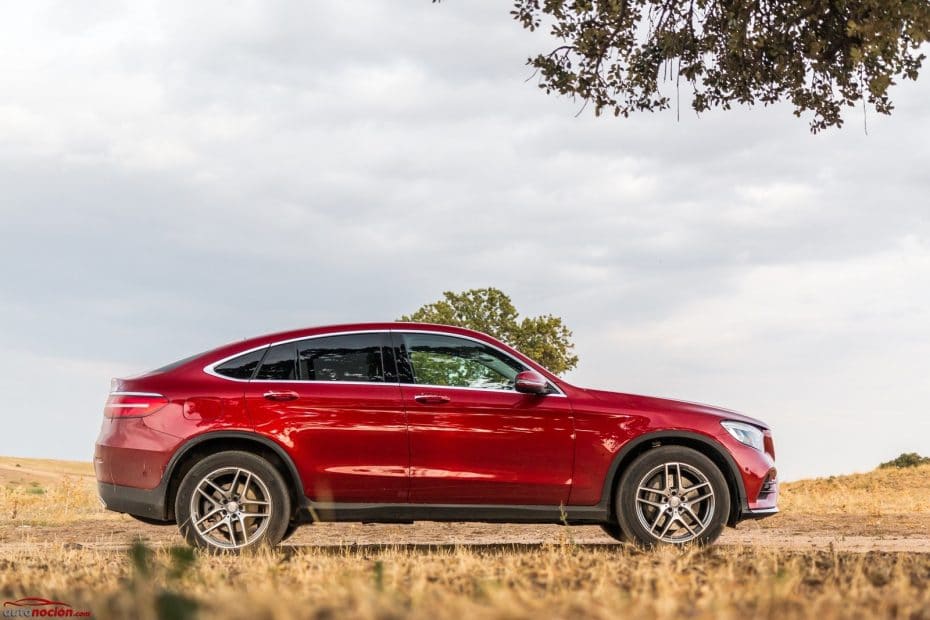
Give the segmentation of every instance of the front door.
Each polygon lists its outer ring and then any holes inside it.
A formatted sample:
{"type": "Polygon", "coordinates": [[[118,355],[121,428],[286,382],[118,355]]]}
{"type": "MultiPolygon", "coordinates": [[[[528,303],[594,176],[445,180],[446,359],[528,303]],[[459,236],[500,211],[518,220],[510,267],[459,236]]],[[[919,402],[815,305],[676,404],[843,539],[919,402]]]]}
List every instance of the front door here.
{"type": "Polygon", "coordinates": [[[388,332],[365,332],[309,338],[301,341],[274,345],[267,352],[246,393],[247,408],[257,431],[274,437],[289,448],[303,482],[305,496],[317,502],[370,502],[401,503],[407,501],[409,455],[405,414],[396,377],[390,338],[388,332]]]}
{"type": "Polygon", "coordinates": [[[514,376],[527,367],[506,353],[477,340],[435,333],[410,331],[394,333],[402,395],[407,413],[411,458],[410,502],[414,503],[443,504],[558,505],[567,503],[572,479],[573,455],[573,422],[568,399],[556,391],[546,395],[523,394],[514,390],[514,376]]]}

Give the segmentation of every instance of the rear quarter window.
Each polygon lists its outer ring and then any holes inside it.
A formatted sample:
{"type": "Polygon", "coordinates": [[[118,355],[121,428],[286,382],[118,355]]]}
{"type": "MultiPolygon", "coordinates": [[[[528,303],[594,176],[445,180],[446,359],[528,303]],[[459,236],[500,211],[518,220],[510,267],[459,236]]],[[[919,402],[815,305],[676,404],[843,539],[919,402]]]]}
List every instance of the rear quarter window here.
{"type": "Polygon", "coordinates": [[[252,378],[261,361],[267,350],[267,347],[247,353],[231,359],[215,367],[213,371],[218,374],[230,378],[244,380],[248,380],[252,378]]]}

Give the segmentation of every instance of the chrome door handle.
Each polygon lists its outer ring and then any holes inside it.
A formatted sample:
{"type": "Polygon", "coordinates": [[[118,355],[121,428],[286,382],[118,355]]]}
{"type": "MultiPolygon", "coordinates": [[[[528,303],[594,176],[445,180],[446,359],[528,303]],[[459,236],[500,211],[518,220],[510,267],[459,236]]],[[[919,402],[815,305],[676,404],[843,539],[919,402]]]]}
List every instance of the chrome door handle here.
{"type": "Polygon", "coordinates": [[[420,394],[413,397],[418,403],[428,404],[440,404],[449,402],[451,399],[447,396],[435,394],[420,394]]]}
{"type": "Polygon", "coordinates": [[[299,395],[293,391],[268,391],[263,395],[265,399],[273,401],[290,401],[298,399],[299,395]]]}

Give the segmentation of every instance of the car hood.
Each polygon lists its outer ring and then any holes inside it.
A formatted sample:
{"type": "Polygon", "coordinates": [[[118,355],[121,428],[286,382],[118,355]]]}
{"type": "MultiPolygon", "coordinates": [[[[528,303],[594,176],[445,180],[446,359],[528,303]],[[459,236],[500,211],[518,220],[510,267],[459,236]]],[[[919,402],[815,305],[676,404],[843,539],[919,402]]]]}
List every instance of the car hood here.
{"type": "Polygon", "coordinates": [[[714,417],[721,420],[733,420],[748,423],[764,429],[769,429],[768,425],[762,421],[728,409],[699,403],[601,390],[585,389],[586,393],[600,401],[606,402],[621,409],[629,409],[646,412],[677,413],[685,413],[700,414],[714,417]]]}

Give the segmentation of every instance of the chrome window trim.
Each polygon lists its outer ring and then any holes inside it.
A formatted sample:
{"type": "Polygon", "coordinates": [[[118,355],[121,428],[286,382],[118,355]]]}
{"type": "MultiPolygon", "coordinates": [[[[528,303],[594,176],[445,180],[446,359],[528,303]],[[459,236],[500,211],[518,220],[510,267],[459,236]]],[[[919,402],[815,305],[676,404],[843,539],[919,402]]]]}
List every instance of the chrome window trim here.
{"type": "MultiPolygon", "coordinates": [[[[224,380],[241,383],[277,383],[300,384],[319,384],[385,386],[415,386],[419,387],[519,394],[516,390],[512,390],[458,386],[448,386],[416,383],[386,382],[303,380],[280,381],[276,380],[256,379],[250,380],[233,378],[219,374],[215,371],[215,367],[238,357],[263,349],[283,344],[325,337],[364,334],[402,334],[406,333],[439,335],[469,340],[491,348],[524,366],[525,364],[497,346],[477,338],[465,335],[433,330],[419,330],[407,328],[399,330],[386,329],[370,330],[355,330],[325,333],[293,338],[272,342],[241,351],[205,366],[202,370],[207,374],[224,380]]],[[[548,383],[556,389],[558,393],[545,395],[552,397],[567,397],[560,387],[547,379],[548,383]]]]}
{"type": "MultiPolygon", "coordinates": [[[[511,394],[518,394],[526,396],[534,395],[523,392],[520,392],[514,389],[512,390],[493,388],[483,388],[464,386],[449,386],[429,384],[412,384],[407,383],[399,385],[416,387],[442,389],[463,390],[482,392],[493,392],[511,394]]],[[[541,395],[536,393],[535,396],[557,397],[566,398],[565,394],[560,392],[541,395]]],[[[559,388],[553,384],[553,386],[557,391],[559,388]]],[[[547,380],[547,383],[552,383],[547,380]]]]}
{"type": "Polygon", "coordinates": [[[257,384],[320,384],[325,385],[329,384],[344,385],[355,385],[396,386],[401,385],[397,382],[373,381],[359,381],[337,380],[330,381],[324,380],[284,380],[255,379],[246,382],[257,384]]]}
{"type": "Polygon", "coordinates": [[[111,391],[108,395],[115,396],[128,396],[151,397],[160,397],[164,398],[163,394],[148,392],[138,392],[116,391],[111,391]]]}

